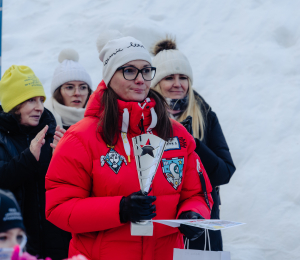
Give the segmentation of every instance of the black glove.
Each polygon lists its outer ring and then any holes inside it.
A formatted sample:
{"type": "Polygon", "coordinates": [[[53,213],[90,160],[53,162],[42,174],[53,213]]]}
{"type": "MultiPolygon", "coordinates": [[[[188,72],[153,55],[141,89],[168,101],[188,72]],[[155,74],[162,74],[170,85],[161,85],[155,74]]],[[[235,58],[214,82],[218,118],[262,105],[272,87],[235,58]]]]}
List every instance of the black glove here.
{"type": "Polygon", "coordinates": [[[153,212],[156,211],[156,206],[151,204],[156,200],[156,196],[147,196],[143,195],[141,191],[138,192],[133,193],[127,197],[123,197],[120,202],[120,213],[119,211],[120,219],[121,223],[125,223],[129,221],[136,223],[137,222],[145,220],[149,220],[156,216],[156,213],[153,212]]]}
{"type": "Polygon", "coordinates": [[[192,117],[190,116],[189,115],[186,119],[181,122],[180,122],[187,130],[191,135],[193,135],[192,122],[192,117]]]}
{"type": "MultiPolygon", "coordinates": [[[[189,239],[192,241],[197,239],[198,238],[204,233],[204,229],[191,226],[183,224],[180,224],[179,231],[183,234],[189,239]]],[[[204,219],[201,215],[195,212],[191,211],[186,211],[188,212],[182,212],[184,213],[180,214],[179,219],[204,219]]]]}

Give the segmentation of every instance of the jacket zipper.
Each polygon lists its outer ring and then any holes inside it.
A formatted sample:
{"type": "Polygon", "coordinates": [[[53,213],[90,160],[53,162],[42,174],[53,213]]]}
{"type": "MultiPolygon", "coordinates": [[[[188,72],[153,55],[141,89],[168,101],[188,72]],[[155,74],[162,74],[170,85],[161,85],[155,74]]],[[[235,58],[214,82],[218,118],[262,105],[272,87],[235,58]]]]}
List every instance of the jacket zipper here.
{"type": "Polygon", "coordinates": [[[140,126],[141,134],[142,134],[146,133],[145,132],[143,121],[144,121],[142,117],[140,121],[141,128],[140,126]]]}

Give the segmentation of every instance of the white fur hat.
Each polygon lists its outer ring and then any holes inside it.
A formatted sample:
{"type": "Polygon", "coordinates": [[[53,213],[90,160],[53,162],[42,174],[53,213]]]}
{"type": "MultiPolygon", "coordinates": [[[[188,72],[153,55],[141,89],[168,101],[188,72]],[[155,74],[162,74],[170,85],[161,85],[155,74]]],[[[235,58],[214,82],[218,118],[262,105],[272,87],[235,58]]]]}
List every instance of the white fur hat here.
{"type": "Polygon", "coordinates": [[[90,86],[88,87],[92,88],[92,83],[90,75],[88,74],[82,65],[78,62],[79,60],[79,56],[77,52],[75,50],[71,49],[65,49],[60,52],[58,59],[60,63],[56,69],[55,70],[52,80],[51,87],[51,91],[52,95],[58,87],[69,81],[81,81],[85,82],[90,86]]]}
{"type": "Polygon", "coordinates": [[[187,58],[183,53],[176,49],[176,44],[174,40],[169,39],[165,39],[156,43],[153,49],[153,53],[155,56],[152,61],[153,66],[156,67],[156,74],[154,78],[151,83],[151,87],[155,87],[162,79],[169,75],[174,74],[183,74],[189,77],[189,78],[193,84],[193,74],[191,66],[187,58]]]}
{"type": "Polygon", "coordinates": [[[140,41],[132,37],[123,37],[121,33],[117,31],[109,31],[104,33],[99,36],[97,42],[97,46],[99,53],[99,57],[103,64],[103,79],[107,87],[112,77],[118,68],[128,62],[135,60],[144,60],[152,64],[150,53],[146,49],[140,41]]]}

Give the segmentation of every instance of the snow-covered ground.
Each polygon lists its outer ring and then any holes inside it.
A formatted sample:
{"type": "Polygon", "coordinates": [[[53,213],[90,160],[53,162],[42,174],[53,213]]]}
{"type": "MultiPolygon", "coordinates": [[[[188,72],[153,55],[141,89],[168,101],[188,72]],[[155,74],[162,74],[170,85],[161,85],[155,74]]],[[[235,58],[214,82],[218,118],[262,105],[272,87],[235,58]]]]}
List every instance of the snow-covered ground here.
{"type": "Polygon", "coordinates": [[[194,73],[194,88],[206,99],[218,116],[229,145],[237,170],[229,184],[221,188],[222,198],[221,218],[248,223],[241,227],[225,230],[223,234],[225,250],[231,251],[233,260],[247,259],[252,260],[268,259],[277,260],[300,259],[300,165],[300,154],[299,150],[300,138],[300,22],[300,1],[256,0],[218,0],[214,1],[204,0],[189,1],[185,0],[168,1],[156,0],[88,0],[84,1],[74,0],[3,0],[3,24],[2,73],[13,64],[30,66],[43,83],[49,97],[52,73],[58,63],[57,58],[60,50],[67,47],[76,49],[80,55],[80,61],[91,75],[95,89],[102,77],[101,67],[95,43],[98,35],[105,29],[118,29],[125,35],[130,35],[139,39],[148,47],[167,33],[176,35],[179,49],[186,54],[192,65],[194,73]]]}

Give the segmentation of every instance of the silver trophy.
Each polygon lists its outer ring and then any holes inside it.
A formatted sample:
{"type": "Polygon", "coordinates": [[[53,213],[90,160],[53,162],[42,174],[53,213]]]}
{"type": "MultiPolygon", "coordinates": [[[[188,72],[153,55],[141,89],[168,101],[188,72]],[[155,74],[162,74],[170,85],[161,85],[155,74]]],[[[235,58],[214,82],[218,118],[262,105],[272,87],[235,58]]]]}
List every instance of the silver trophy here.
{"type": "MultiPolygon", "coordinates": [[[[135,158],[138,175],[140,186],[142,193],[146,196],[149,192],[150,187],[152,183],[163,154],[166,143],[163,139],[151,134],[145,134],[132,138],[135,158]]],[[[138,223],[131,223],[131,235],[140,236],[153,236],[153,223],[150,221],[143,221],[138,223]]]]}

